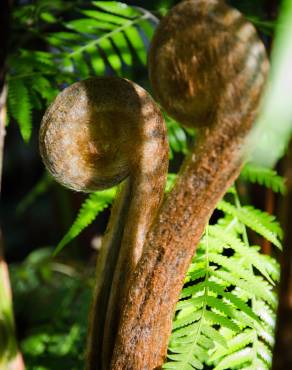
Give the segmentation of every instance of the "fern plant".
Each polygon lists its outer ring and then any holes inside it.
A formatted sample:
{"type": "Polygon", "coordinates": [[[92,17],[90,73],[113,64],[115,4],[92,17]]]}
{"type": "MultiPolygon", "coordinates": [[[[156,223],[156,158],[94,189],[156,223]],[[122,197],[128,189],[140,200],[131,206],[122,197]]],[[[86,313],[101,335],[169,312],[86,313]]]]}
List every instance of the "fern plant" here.
{"type": "MultiPolygon", "coordinates": [[[[122,3],[111,1],[93,1],[90,8],[79,8],[77,17],[69,21],[64,21],[55,17],[51,9],[42,10],[43,2],[39,0],[39,5],[35,7],[35,12],[40,14],[41,22],[57,21],[58,32],[43,32],[39,36],[46,45],[46,51],[30,50],[23,48],[16,47],[17,50],[10,55],[9,64],[10,68],[8,78],[8,110],[9,116],[15,119],[19,126],[22,137],[27,142],[30,138],[32,130],[32,109],[41,109],[50,103],[57,94],[59,90],[79,79],[89,78],[89,76],[109,74],[121,75],[130,77],[132,75],[133,67],[139,65],[143,68],[146,63],[148,46],[158,21],[153,14],[141,8],[128,6],[122,3]]],[[[24,12],[16,13],[13,19],[18,22],[24,12]]],[[[31,6],[25,9],[32,11],[31,6]]],[[[38,33],[36,28],[33,33],[38,33]]],[[[23,25],[26,31],[27,25],[23,25]]]]}
{"type": "Polygon", "coordinates": [[[173,322],[173,330],[169,345],[168,360],[163,368],[186,370],[203,369],[206,364],[217,370],[232,369],[269,369],[271,364],[271,351],[273,344],[273,335],[275,323],[275,310],[278,302],[273,288],[279,279],[279,266],[275,259],[260,253],[260,247],[249,244],[246,228],[250,228],[273,243],[277,247],[281,248],[282,231],[277,221],[272,216],[251,207],[241,206],[237,195],[233,188],[233,201],[222,200],[217,206],[224,214],[215,225],[208,225],[186,277],[185,284],[178,304],[173,322]]]}
{"type": "MultiPolygon", "coordinates": [[[[186,276],[185,282],[173,321],[173,330],[169,345],[168,360],[163,368],[185,370],[202,369],[206,366],[216,369],[268,369],[270,365],[277,300],[274,290],[279,278],[279,266],[274,258],[260,254],[260,246],[250,245],[247,229],[250,229],[267,239],[277,247],[281,248],[282,230],[274,217],[251,206],[241,206],[236,190],[232,188],[216,208],[223,214],[216,224],[209,224],[186,276]]],[[[30,50],[28,44],[16,44],[15,51],[10,55],[8,107],[9,114],[19,125],[23,140],[28,141],[32,132],[33,111],[42,109],[51,102],[60,89],[78,80],[94,75],[116,75],[133,78],[135,69],[145,68],[148,46],[158,21],[149,11],[114,1],[93,1],[86,7],[82,1],[66,2],[66,9],[74,10],[67,19],[62,12],[65,2],[55,1],[54,6],[46,0],[39,0],[33,5],[27,5],[14,13],[14,24],[28,31],[29,35],[40,38],[43,44],[42,50],[30,50]],[[49,24],[55,24],[54,31],[42,27],[49,24]],[[30,18],[27,24],[19,20],[30,18]],[[23,17],[24,12],[30,16],[23,17]]],[[[115,188],[91,194],[84,202],[74,222],[55,250],[55,255],[81,233],[114,199],[115,188]]],[[[247,163],[241,174],[241,180],[262,185],[276,192],[285,194],[285,182],[275,171],[247,163]]],[[[194,134],[187,132],[166,115],[172,160],[176,153],[186,154],[188,150],[188,138],[194,134]]],[[[24,208],[49,188],[53,181],[44,176],[21,205],[20,210],[24,208]]],[[[169,174],[166,192],[171,189],[176,175],[169,174]]],[[[273,25],[253,20],[261,26],[271,29],[273,25]]]]}

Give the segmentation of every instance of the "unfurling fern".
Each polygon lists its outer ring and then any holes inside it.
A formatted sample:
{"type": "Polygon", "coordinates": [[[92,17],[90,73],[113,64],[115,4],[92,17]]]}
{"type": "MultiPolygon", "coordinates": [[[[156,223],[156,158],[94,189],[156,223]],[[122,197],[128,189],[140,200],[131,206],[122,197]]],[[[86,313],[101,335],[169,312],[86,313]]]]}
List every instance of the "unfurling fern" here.
{"type": "Polygon", "coordinates": [[[222,200],[218,205],[218,209],[224,212],[224,216],[214,225],[209,225],[198,247],[197,253],[189,269],[177,308],[173,323],[173,330],[169,344],[168,361],[162,368],[184,370],[203,369],[205,364],[217,370],[232,369],[269,369],[271,362],[271,351],[273,344],[273,335],[275,323],[275,311],[277,304],[276,296],[273,290],[275,284],[279,279],[279,266],[273,258],[261,254],[258,247],[249,245],[246,228],[250,228],[266,238],[279,247],[281,247],[282,232],[279,225],[272,216],[251,207],[241,207],[236,192],[234,204],[222,200]]]}
{"type": "MultiPolygon", "coordinates": [[[[202,369],[206,366],[216,369],[268,369],[270,365],[277,300],[273,289],[279,278],[279,267],[274,258],[260,254],[260,247],[250,245],[246,228],[250,228],[281,249],[282,230],[274,217],[252,207],[240,205],[235,191],[231,190],[228,199],[234,194],[234,203],[223,199],[217,206],[223,215],[216,224],[208,226],[189,269],[173,321],[173,330],[169,345],[168,360],[163,368],[182,370],[202,369]]],[[[39,17],[46,22],[59,22],[56,28],[59,32],[50,32],[42,36],[49,52],[21,50],[10,56],[8,82],[9,86],[8,101],[9,114],[18,122],[23,139],[27,142],[31,134],[33,109],[43,109],[63,87],[78,80],[94,75],[114,74],[131,77],[133,65],[145,68],[148,45],[158,20],[152,14],[143,9],[112,1],[93,1],[91,7],[78,9],[78,18],[62,23],[62,19],[51,13],[51,7],[39,17]]],[[[115,195],[115,188],[91,194],[84,202],[74,223],[58,245],[54,253],[58,253],[96,218],[97,214],[110,205],[115,195]]],[[[262,185],[283,194],[285,190],[285,182],[275,171],[247,163],[240,176],[243,180],[262,185]]],[[[187,153],[187,133],[174,121],[166,117],[172,158],[175,153],[187,153]]],[[[29,203],[33,197],[43,191],[44,182],[39,183],[25,204],[29,203]]],[[[169,175],[166,192],[172,187],[176,175],[169,175]]]]}

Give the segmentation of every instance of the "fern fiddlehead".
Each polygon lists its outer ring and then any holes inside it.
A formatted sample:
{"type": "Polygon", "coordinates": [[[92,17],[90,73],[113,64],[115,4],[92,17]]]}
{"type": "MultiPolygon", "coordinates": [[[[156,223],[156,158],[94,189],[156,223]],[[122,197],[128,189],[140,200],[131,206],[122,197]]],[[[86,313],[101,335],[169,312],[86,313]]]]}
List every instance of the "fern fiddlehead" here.
{"type": "Polygon", "coordinates": [[[51,173],[61,184],[78,191],[94,191],[115,185],[125,179],[114,206],[109,224],[104,238],[101,255],[98,260],[97,269],[97,282],[89,328],[87,369],[108,369],[121,307],[128,285],[129,276],[139,260],[147,231],[154,218],[163,196],[168,164],[168,147],[164,122],[161,113],[151,98],[141,87],[125,79],[102,77],[104,78],[92,78],[75,83],[60,93],[44,115],[40,132],[40,149],[44,162],[51,173]]]}
{"type": "Polygon", "coordinates": [[[222,196],[238,175],[243,161],[243,148],[257,113],[268,69],[268,62],[263,44],[259,40],[253,27],[238,11],[229,7],[221,0],[187,0],[174,7],[162,21],[153,39],[149,61],[150,77],[156,97],[168,114],[188,126],[200,128],[199,136],[192,152],[186,159],[173,189],[160,210],[157,221],[150,230],[147,237],[144,251],[132,277],[128,296],[122,315],[112,362],[111,369],[159,369],[164,362],[174,308],[181,290],[185,273],[201,235],[211,213],[222,196]]]}

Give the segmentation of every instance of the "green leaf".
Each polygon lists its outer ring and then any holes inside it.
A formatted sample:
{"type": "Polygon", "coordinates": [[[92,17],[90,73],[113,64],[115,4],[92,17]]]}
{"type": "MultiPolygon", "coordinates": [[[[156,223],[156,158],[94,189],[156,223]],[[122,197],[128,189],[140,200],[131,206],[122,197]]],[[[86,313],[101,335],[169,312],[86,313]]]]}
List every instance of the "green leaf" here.
{"type": "Polygon", "coordinates": [[[71,56],[74,65],[76,69],[80,75],[80,77],[84,79],[89,77],[90,74],[89,67],[85,59],[85,57],[84,53],[75,53],[77,54],[72,54],[72,58],[71,56]]]}
{"type": "Polygon", "coordinates": [[[93,45],[89,45],[86,49],[85,53],[88,53],[89,55],[89,63],[90,63],[92,68],[96,75],[104,75],[105,71],[105,63],[98,51],[97,46],[93,45]]]}
{"type": "Polygon", "coordinates": [[[22,137],[25,142],[28,142],[31,136],[32,128],[32,107],[29,95],[28,89],[22,80],[10,79],[8,87],[8,103],[9,113],[17,122],[19,126],[22,137]]]}
{"type": "Polygon", "coordinates": [[[209,233],[213,235],[218,240],[225,244],[225,246],[230,247],[240,254],[244,259],[248,261],[248,263],[258,269],[267,280],[274,286],[274,282],[270,276],[263,261],[259,256],[259,253],[253,247],[247,246],[238,238],[230,234],[220,227],[216,226],[210,227],[209,233]]]}
{"type": "Polygon", "coordinates": [[[132,18],[136,17],[140,15],[140,12],[133,7],[127,6],[126,4],[114,1],[93,1],[92,4],[101,9],[107,12],[108,12],[122,16],[132,18]]]}
{"type": "Polygon", "coordinates": [[[105,38],[100,40],[99,45],[104,52],[109,63],[113,69],[119,75],[121,72],[122,64],[121,60],[119,56],[113,48],[113,47],[109,39],[108,39],[105,38]]]}
{"type": "Polygon", "coordinates": [[[85,19],[79,19],[70,21],[65,24],[66,28],[71,29],[77,32],[82,33],[92,34],[96,33],[96,30],[101,29],[110,31],[115,29],[116,25],[100,21],[98,21],[95,19],[83,18],[85,19]]]}
{"type": "Polygon", "coordinates": [[[123,25],[125,24],[125,20],[124,17],[117,16],[115,15],[102,12],[98,11],[90,10],[82,10],[81,13],[91,18],[107,23],[111,23],[119,25],[123,25]]]}
{"type": "Polygon", "coordinates": [[[219,363],[214,369],[215,370],[223,370],[242,366],[251,361],[252,361],[253,357],[253,352],[251,348],[247,347],[247,348],[243,349],[232,354],[228,356],[224,357],[225,358],[221,361],[219,363]]]}
{"type": "Polygon", "coordinates": [[[285,194],[287,190],[284,178],[278,175],[277,172],[267,167],[264,167],[249,163],[244,166],[241,172],[240,176],[244,179],[253,183],[257,183],[271,189],[277,193],[285,194]]]}
{"type": "Polygon", "coordinates": [[[216,352],[212,354],[211,358],[209,359],[212,361],[216,361],[222,357],[224,357],[244,348],[255,341],[255,333],[252,329],[247,329],[242,332],[236,335],[231,339],[228,342],[228,344],[227,348],[218,348],[216,352]]]}
{"type": "Polygon", "coordinates": [[[201,310],[197,310],[199,311],[193,312],[179,319],[176,319],[173,323],[173,329],[177,329],[195,322],[196,321],[200,319],[201,314],[201,310]]]}
{"type": "Polygon", "coordinates": [[[139,59],[143,65],[146,65],[147,59],[147,53],[145,47],[145,45],[137,29],[133,27],[129,27],[124,30],[124,31],[130,43],[133,47],[139,59]]]}
{"type": "Polygon", "coordinates": [[[240,330],[237,324],[227,317],[224,316],[211,311],[207,311],[206,310],[205,315],[206,320],[211,322],[216,325],[216,324],[220,324],[220,325],[229,329],[235,332],[239,331],[240,330]]]}
{"type": "Polygon", "coordinates": [[[50,81],[45,77],[41,75],[37,76],[35,76],[31,84],[33,89],[44,99],[45,99],[47,103],[49,103],[55,98],[59,91],[58,89],[54,87],[50,81]]]}
{"type": "Polygon", "coordinates": [[[227,342],[223,335],[220,334],[218,330],[214,329],[212,326],[205,324],[203,324],[202,328],[202,332],[208,337],[213,340],[214,343],[217,343],[222,346],[226,348],[227,346],[227,342]]]}
{"type": "Polygon", "coordinates": [[[76,219],[73,224],[57,246],[54,252],[54,255],[58,254],[66,245],[80,234],[83,229],[93,222],[97,215],[111,204],[114,198],[116,192],[116,188],[112,188],[106,190],[97,192],[90,194],[83,204],[76,219]]]}
{"type": "Polygon", "coordinates": [[[129,46],[126,39],[124,34],[121,32],[117,33],[115,33],[111,38],[114,44],[119,51],[122,58],[125,63],[130,66],[132,65],[132,54],[129,49],[129,46]]]}
{"type": "Polygon", "coordinates": [[[274,221],[270,216],[265,213],[258,210],[254,213],[252,207],[245,207],[237,208],[228,202],[221,200],[217,206],[218,209],[231,215],[238,218],[242,223],[250,228],[271,242],[275,245],[280,249],[283,247],[277,237],[276,231],[280,230],[279,229],[279,224],[274,221]]]}

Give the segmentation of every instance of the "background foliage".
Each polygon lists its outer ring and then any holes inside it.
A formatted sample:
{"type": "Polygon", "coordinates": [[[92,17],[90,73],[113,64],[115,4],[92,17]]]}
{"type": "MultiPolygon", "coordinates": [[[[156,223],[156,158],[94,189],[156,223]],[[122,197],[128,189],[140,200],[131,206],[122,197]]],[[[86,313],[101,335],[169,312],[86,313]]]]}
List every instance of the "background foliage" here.
{"type": "MultiPolygon", "coordinates": [[[[93,193],[87,197],[63,189],[45,173],[37,151],[37,136],[39,124],[44,110],[60,90],[79,79],[94,75],[117,75],[133,79],[151,92],[147,77],[147,50],[159,18],[176,2],[171,0],[151,1],[127,1],[128,5],[112,1],[58,1],[39,0],[16,3],[13,14],[8,76],[8,133],[5,152],[2,211],[8,259],[11,264],[11,272],[19,339],[28,369],[82,369],[88,309],[93,285],[94,260],[108,217],[108,209],[115,195],[115,189],[93,193]]],[[[209,368],[222,369],[269,369],[271,362],[271,353],[274,341],[275,310],[277,305],[275,290],[279,277],[278,252],[270,247],[266,256],[260,252],[267,242],[281,248],[283,233],[274,216],[260,210],[267,208],[267,195],[280,206],[282,196],[285,192],[285,181],[275,170],[253,163],[247,163],[237,183],[219,204],[201,241],[197,254],[188,272],[175,315],[166,368],[184,370],[209,368]]],[[[275,29],[276,6],[265,0],[254,2],[250,0],[244,2],[232,1],[257,27],[268,49],[275,29]]],[[[195,136],[195,132],[185,130],[166,115],[170,146],[170,171],[166,192],[170,189],[182,160],[195,136]]],[[[270,137],[266,147],[273,145],[273,137],[270,137]]]]}

